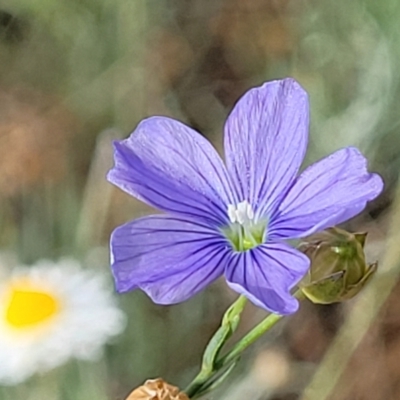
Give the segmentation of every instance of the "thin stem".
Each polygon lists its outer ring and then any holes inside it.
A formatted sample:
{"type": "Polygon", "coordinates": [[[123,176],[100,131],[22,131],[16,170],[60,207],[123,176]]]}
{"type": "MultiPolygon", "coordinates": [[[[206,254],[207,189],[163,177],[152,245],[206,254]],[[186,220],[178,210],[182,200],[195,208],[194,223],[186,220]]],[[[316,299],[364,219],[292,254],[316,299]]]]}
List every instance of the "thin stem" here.
{"type": "Polygon", "coordinates": [[[193,399],[194,398],[196,393],[198,393],[201,388],[207,380],[212,375],[203,378],[200,372],[193,381],[186,387],[184,391],[189,398],[189,399],[193,399]]]}
{"type": "Polygon", "coordinates": [[[216,364],[216,368],[219,369],[228,364],[234,361],[246,349],[266,332],[274,326],[278,322],[283,318],[283,315],[271,314],[257,325],[247,334],[238,342],[234,345],[232,349],[219,360],[218,360],[216,364]]]}
{"type": "MultiPolygon", "coordinates": [[[[228,365],[239,357],[242,353],[245,350],[269,330],[278,322],[285,316],[276,314],[271,314],[262,321],[243,337],[240,341],[236,343],[230,351],[217,361],[216,366],[217,370],[221,368],[226,365],[228,365]]],[[[303,293],[299,288],[294,295],[297,299],[303,299],[304,297],[303,293]]]]}
{"type": "Polygon", "coordinates": [[[216,361],[214,370],[206,374],[201,371],[185,390],[185,392],[189,398],[193,398],[194,395],[197,394],[204,384],[218,372],[223,368],[229,365],[237,359],[242,353],[246,349],[284,317],[282,315],[270,314],[270,315],[253,328],[253,329],[238,342],[233,347],[226,355],[216,361]]]}
{"type": "Polygon", "coordinates": [[[205,383],[207,383],[220,369],[215,369],[215,365],[219,352],[226,341],[236,329],[239,322],[241,312],[242,312],[247,301],[246,297],[241,294],[236,300],[228,309],[223,316],[220,328],[216,332],[211,339],[204,353],[202,365],[200,372],[198,374],[185,390],[185,392],[190,399],[201,390],[205,383]]]}
{"type": "MultiPolygon", "coordinates": [[[[234,345],[223,357],[219,358],[217,352],[215,361],[212,368],[204,368],[205,364],[203,358],[203,364],[202,369],[200,372],[184,391],[190,399],[202,394],[202,389],[219,373],[233,364],[246,349],[269,330],[278,322],[283,318],[284,315],[270,314],[234,345]]],[[[240,296],[230,308],[225,312],[222,322],[221,327],[211,339],[210,344],[212,343],[214,338],[216,338],[221,328],[229,321],[232,310],[237,317],[243,308],[245,303],[244,296],[240,296]]],[[[300,289],[293,295],[299,299],[303,299],[304,295],[300,289]]]]}

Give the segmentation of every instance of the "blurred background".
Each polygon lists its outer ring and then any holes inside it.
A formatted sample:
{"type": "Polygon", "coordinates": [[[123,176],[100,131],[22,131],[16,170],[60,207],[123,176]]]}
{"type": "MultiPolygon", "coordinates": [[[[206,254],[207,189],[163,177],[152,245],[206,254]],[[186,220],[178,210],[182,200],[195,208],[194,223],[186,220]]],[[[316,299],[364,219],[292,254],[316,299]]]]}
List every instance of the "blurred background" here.
{"type": "MultiPolygon", "coordinates": [[[[248,88],[269,80],[293,75],[311,95],[311,135],[306,165],[341,147],[354,144],[370,159],[370,169],[379,172],[385,180],[385,192],[365,212],[345,226],[351,231],[368,231],[367,252],[370,263],[384,257],[389,226],[399,205],[395,198],[400,165],[400,2],[394,0],[173,0],[0,0],[0,251],[17,259],[19,264],[30,265],[42,259],[57,260],[65,255],[80,260],[84,268],[93,268],[109,277],[108,237],[117,225],[153,211],[107,183],[104,176],[112,164],[112,140],[126,137],[143,117],[157,114],[172,116],[198,129],[221,150],[223,122],[235,102],[248,88]]],[[[72,360],[57,369],[36,375],[18,385],[0,385],[0,400],[120,400],[147,378],[160,377],[183,388],[197,372],[203,348],[218,325],[222,314],[235,297],[221,281],[186,303],[169,307],[155,306],[142,292],[115,295],[128,320],[126,329],[106,346],[103,356],[92,362],[72,360]]],[[[338,331],[346,322],[353,305],[353,301],[342,305],[318,306],[305,302],[298,313],[278,326],[245,356],[234,374],[219,391],[209,395],[208,399],[250,399],[297,400],[320,366],[338,331]]],[[[362,342],[362,350],[355,352],[330,399],[353,400],[400,399],[400,285],[396,285],[362,342]]],[[[239,337],[266,314],[249,304],[239,330],[239,337]]],[[[1,273],[9,274],[13,263],[1,262],[1,273]]]]}

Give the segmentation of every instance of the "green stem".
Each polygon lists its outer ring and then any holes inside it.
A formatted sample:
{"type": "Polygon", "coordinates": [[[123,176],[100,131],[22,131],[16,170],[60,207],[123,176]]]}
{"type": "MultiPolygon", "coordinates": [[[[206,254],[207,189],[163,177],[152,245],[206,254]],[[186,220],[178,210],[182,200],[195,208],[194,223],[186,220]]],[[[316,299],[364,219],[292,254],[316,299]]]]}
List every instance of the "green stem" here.
{"type": "MultiPolygon", "coordinates": [[[[203,366],[200,372],[185,390],[185,392],[189,398],[194,398],[203,393],[204,389],[210,381],[212,381],[218,373],[232,365],[246,349],[268,331],[278,322],[283,318],[284,315],[270,314],[234,345],[223,357],[219,358],[218,355],[220,348],[219,346],[218,353],[215,354],[216,359],[211,368],[204,368],[204,358],[203,361],[203,366]]],[[[230,320],[229,316],[233,309],[235,316],[239,316],[244,306],[245,300],[242,295],[236,301],[227,311],[224,315],[220,329],[216,333],[211,340],[210,345],[221,330],[230,320]],[[241,310],[238,312],[235,310],[241,310]]],[[[299,299],[303,299],[305,297],[300,289],[293,295],[299,299]]]]}
{"type": "Polygon", "coordinates": [[[271,314],[267,317],[257,325],[237,343],[233,347],[230,351],[217,361],[216,366],[218,370],[229,364],[239,357],[242,353],[245,350],[258,339],[266,332],[270,329],[279,321],[283,318],[283,315],[271,314]]]}
{"type": "MultiPolygon", "coordinates": [[[[240,317],[241,312],[242,312],[247,302],[247,298],[245,296],[241,295],[235,301],[228,309],[225,313],[222,320],[222,325],[230,324],[232,321],[232,315],[235,317],[240,317]]],[[[236,324],[240,321],[236,320],[236,324]]],[[[233,328],[236,329],[236,326],[233,328]]]]}
{"type": "Polygon", "coordinates": [[[240,315],[243,310],[247,300],[244,296],[239,296],[233,304],[228,309],[225,313],[222,319],[221,326],[213,336],[208,344],[204,353],[201,370],[198,374],[185,390],[186,394],[191,398],[200,391],[203,386],[218,372],[215,368],[216,360],[222,347],[236,329],[240,319],[240,315]]]}
{"type": "Polygon", "coordinates": [[[211,375],[207,377],[201,377],[201,374],[198,374],[194,380],[188,385],[184,391],[189,398],[190,399],[194,398],[195,394],[199,392],[201,388],[205,383],[210,376],[211,378],[211,375]]]}
{"type": "Polygon", "coordinates": [[[257,325],[238,342],[233,347],[229,352],[219,359],[218,358],[212,371],[201,371],[185,390],[185,392],[189,398],[193,398],[197,394],[201,393],[202,387],[222,369],[236,360],[242,353],[246,349],[266,332],[273,327],[276,323],[282,319],[283,315],[271,314],[257,325]]]}
{"type": "MultiPolygon", "coordinates": [[[[231,363],[235,360],[252,344],[262,336],[284,317],[283,315],[271,314],[262,321],[257,325],[240,340],[235,344],[231,350],[216,362],[216,369],[218,370],[231,363]]],[[[303,293],[299,288],[294,295],[297,299],[303,299],[304,297],[303,293]]]]}

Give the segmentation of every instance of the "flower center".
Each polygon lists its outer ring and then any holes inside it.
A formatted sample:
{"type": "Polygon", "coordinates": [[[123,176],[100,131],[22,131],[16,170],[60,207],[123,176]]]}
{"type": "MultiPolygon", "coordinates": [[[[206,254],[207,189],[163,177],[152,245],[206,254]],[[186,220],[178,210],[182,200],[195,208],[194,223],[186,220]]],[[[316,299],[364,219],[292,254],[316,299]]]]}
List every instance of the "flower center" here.
{"type": "Polygon", "coordinates": [[[30,285],[26,282],[17,282],[10,288],[5,310],[5,319],[8,324],[14,328],[20,329],[32,327],[47,321],[47,320],[56,315],[59,309],[59,301],[53,294],[40,288],[30,285]]]}
{"type": "Polygon", "coordinates": [[[251,249],[265,242],[265,238],[266,226],[267,224],[265,220],[258,221],[255,217],[254,211],[251,205],[245,200],[236,205],[229,204],[227,211],[231,224],[223,230],[224,233],[236,251],[243,252],[251,249]]]}

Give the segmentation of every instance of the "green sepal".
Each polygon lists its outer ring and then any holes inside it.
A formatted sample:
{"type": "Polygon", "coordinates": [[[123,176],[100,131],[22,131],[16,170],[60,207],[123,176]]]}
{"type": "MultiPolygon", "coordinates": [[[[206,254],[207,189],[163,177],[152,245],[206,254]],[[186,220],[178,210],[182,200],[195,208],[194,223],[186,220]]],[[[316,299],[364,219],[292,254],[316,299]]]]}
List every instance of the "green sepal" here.
{"type": "Polygon", "coordinates": [[[362,247],[363,248],[364,248],[366,239],[368,233],[366,232],[358,232],[353,234],[355,238],[360,244],[362,247]]]}
{"type": "Polygon", "coordinates": [[[369,264],[369,268],[366,273],[363,277],[357,284],[349,286],[346,291],[342,294],[341,299],[344,300],[350,299],[360,292],[363,287],[368,283],[373,276],[376,271],[378,266],[377,262],[374,263],[370,265],[369,264]]]}
{"type": "Polygon", "coordinates": [[[307,286],[301,288],[304,294],[313,302],[319,304],[329,304],[337,301],[340,296],[343,289],[343,284],[345,277],[345,271],[339,271],[325,278],[318,281],[312,283],[307,286]]]}

